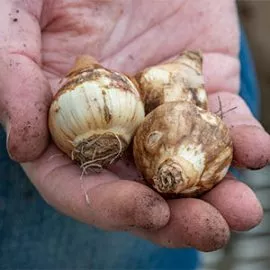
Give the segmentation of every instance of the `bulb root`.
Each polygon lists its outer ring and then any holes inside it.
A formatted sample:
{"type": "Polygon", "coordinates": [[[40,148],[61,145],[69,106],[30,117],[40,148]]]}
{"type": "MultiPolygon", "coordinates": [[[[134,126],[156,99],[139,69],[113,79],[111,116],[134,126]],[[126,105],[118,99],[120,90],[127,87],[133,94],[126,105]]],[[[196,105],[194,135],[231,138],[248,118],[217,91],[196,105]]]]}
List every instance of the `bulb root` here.
{"type": "Polygon", "coordinates": [[[127,145],[123,138],[116,134],[112,132],[105,132],[102,134],[95,134],[86,139],[82,140],[76,145],[75,145],[74,149],[71,154],[71,158],[79,163],[81,168],[83,169],[83,174],[87,174],[87,171],[90,170],[93,172],[102,172],[103,168],[108,166],[121,157],[127,145]]]}

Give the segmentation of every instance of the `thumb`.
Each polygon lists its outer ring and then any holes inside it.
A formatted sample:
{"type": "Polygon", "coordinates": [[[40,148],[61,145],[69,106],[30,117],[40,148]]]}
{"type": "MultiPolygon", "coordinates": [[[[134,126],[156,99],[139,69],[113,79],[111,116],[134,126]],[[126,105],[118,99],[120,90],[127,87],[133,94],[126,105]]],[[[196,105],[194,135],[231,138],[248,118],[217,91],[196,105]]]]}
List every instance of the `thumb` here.
{"type": "Polygon", "coordinates": [[[41,1],[35,1],[30,5],[26,5],[24,1],[20,3],[16,1],[7,1],[5,0],[1,6],[1,12],[3,15],[0,26],[0,31],[6,39],[0,39],[0,120],[7,133],[7,148],[11,158],[19,162],[24,162],[36,159],[44,150],[48,142],[49,133],[47,127],[47,112],[51,98],[51,94],[48,83],[40,67],[41,63],[41,37],[40,28],[37,19],[39,15],[38,9],[41,9],[41,1]],[[37,11],[34,17],[33,10],[37,11]]]}
{"type": "Polygon", "coordinates": [[[47,126],[47,112],[50,100],[50,96],[49,85],[37,64],[27,57],[20,55],[11,55],[7,58],[10,63],[8,67],[6,61],[2,61],[0,65],[1,97],[1,104],[0,108],[1,114],[1,121],[7,133],[7,148],[11,158],[19,162],[26,162],[37,158],[44,150],[47,145],[49,136],[47,126]]]}

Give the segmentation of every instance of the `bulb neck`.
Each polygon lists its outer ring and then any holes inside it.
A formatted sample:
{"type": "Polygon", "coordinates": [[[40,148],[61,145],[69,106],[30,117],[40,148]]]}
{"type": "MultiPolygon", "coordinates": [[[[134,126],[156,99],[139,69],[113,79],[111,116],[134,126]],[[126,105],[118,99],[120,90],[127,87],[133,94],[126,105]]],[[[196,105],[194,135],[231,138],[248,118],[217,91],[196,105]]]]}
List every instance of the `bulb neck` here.
{"type": "Polygon", "coordinates": [[[101,66],[97,60],[93,57],[89,55],[81,55],[77,57],[73,66],[69,71],[66,77],[70,77],[78,74],[84,71],[84,70],[88,70],[98,68],[102,67],[101,66]]]}

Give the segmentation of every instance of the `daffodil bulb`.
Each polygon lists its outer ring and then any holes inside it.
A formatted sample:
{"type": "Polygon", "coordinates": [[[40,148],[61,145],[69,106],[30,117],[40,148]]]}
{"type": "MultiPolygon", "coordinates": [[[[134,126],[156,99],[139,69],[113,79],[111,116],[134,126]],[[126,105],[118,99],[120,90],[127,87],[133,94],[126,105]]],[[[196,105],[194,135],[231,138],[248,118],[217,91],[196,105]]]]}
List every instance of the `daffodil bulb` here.
{"type": "Polygon", "coordinates": [[[204,81],[202,69],[203,59],[202,54],[198,51],[185,51],[173,59],[165,63],[159,64],[146,68],[142,71],[137,73],[135,77],[140,87],[141,94],[143,101],[145,104],[145,109],[147,114],[160,105],[167,102],[180,101],[188,101],[204,109],[208,109],[207,93],[204,87],[204,81]]]}
{"type": "Polygon", "coordinates": [[[143,122],[138,129],[134,138],[134,157],[135,163],[138,169],[142,174],[144,178],[156,191],[167,196],[191,197],[195,197],[200,195],[211,189],[221,181],[228,172],[233,156],[233,145],[229,130],[223,122],[220,117],[189,102],[183,101],[176,102],[168,102],[159,106],[148,114],[143,122]]]}
{"type": "Polygon", "coordinates": [[[55,96],[51,105],[49,112],[49,128],[53,140],[58,147],[72,159],[76,161],[85,169],[89,168],[95,171],[100,171],[119,159],[127,148],[131,141],[137,128],[143,120],[145,115],[143,102],[142,102],[136,85],[129,77],[121,73],[104,68],[92,58],[87,56],[81,56],[77,60],[74,66],[66,77],[64,82],[55,96]]]}

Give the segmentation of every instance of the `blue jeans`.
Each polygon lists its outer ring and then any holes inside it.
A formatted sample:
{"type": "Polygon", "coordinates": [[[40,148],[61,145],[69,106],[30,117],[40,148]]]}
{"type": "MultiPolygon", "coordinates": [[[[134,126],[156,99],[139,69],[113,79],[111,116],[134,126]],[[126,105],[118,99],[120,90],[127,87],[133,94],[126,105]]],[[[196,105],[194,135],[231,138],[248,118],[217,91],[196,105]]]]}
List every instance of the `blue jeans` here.
{"type": "MultiPolygon", "coordinates": [[[[0,250],[0,269],[32,269],[46,269],[50,270],[55,269],[59,270],[66,269],[78,270],[87,269],[168,269],[190,270],[195,269],[200,265],[200,253],[193,249],[169,249],[163,248],[125,233],[115,233],[102,231],[76,221],[57,212],[43,201],[18,164],[9,159],[5,145],[5,133],[1,129],[0,134],[0,250]]],[[[245,38],[244,33],[241,38],[241,46],[240,59],[242,64],[241,79],[241,90],[240,94],[246,101],[257,118],[259,114],[259,93],[251,59],[245,38]]]]}

